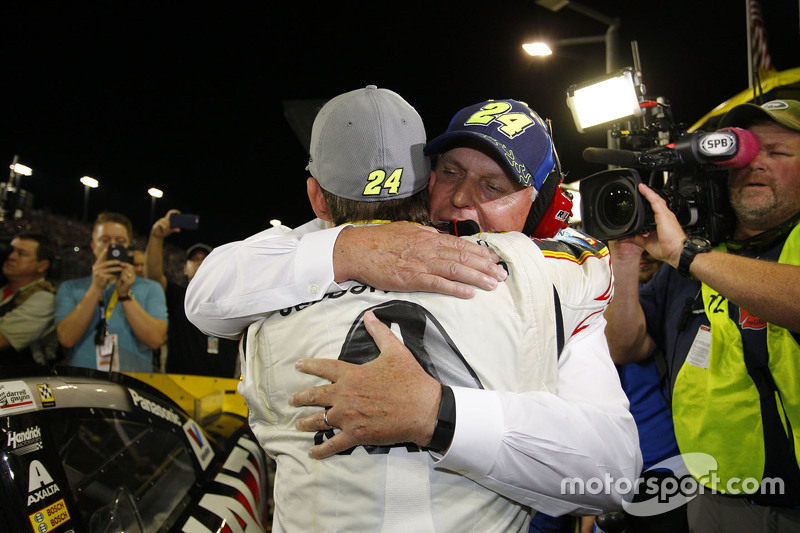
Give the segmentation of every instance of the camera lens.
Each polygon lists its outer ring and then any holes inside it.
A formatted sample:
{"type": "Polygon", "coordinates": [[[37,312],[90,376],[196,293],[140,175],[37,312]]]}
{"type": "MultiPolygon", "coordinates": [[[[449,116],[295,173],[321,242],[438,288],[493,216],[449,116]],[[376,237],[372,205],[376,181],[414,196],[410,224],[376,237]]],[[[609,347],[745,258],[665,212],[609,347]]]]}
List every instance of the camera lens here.
{"type": "Polygon", "coordinates": [[[609,228],[624,228],[630,225],[635,217],[636,211],[635,196],[628,183],[616,182],[609,184],[601,190],[597,197],[597,212],[599,220],[609,228]]]}

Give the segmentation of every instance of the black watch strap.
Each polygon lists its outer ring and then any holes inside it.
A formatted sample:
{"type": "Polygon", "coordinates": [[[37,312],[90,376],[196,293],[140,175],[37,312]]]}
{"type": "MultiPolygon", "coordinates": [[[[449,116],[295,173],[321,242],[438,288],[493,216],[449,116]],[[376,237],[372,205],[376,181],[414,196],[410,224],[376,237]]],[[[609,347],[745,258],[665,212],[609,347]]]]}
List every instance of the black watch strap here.
{"type": "Polygon", "coordinates": [[[451,387],[442,385],[441,398],[437,419],[436,427],[427,449],[438,452],[441,452],[449,448],[454,435],[456,418],[456,407],[454,395],[451,387]]]}
{"type": "Polygon", "coordinates": [[[703,253],[710,252],[712,248],[711,243],[706,239],[698,237],[689,237],[684,242],[677,270],[678,270],[679,274],[687,278],[691,276],[689,269],[691,264],[698,253],[703,253]]]}

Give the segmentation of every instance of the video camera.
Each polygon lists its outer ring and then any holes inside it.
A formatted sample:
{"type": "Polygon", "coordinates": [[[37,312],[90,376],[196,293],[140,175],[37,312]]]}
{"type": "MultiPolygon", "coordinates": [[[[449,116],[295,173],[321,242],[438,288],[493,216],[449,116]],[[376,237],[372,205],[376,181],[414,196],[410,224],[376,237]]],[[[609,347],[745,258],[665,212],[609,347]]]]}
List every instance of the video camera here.
{"type": "Polygon", "coordinates": [[[702,236],[715,243],[723,239],[732,229],[734,218],[727,191],[727,168],[740,168],[753,159],[759,150],[758,140],[751,132],[736,127],[708,133],[702,132],[687,133],[681,124],[675,124],[670,106],[663,99],[649,100],[644,95],[644,89],[633,70],[629,68],[596,82],[569,87],[567,102],[572,111],[579,131],[596,126],[610,127],[610,136],[629,150],[593,148],[584,149],[583,156],[587,162],[625,167],[614,168],[593,174],[579,182],[583,231],[601,240],[614,240],[654,230],[656,226],[650,204],[638,191],[638,183],[644,183],[660,195],[688,234],[702,236]],[[580,107],[605,109],[613,107],[603,100],[577,102],[591,96],[581,92],[613,79],[626,87],[612,94],[627,94],[626,114],[615,118],[600,117],[593,123],[579,122],[580,107]]]}

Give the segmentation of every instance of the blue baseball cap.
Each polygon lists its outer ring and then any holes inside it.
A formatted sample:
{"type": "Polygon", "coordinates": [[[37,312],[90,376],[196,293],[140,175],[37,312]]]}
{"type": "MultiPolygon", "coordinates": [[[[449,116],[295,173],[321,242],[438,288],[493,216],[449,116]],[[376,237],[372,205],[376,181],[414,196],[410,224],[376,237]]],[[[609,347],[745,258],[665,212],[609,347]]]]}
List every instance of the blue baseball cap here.
{"type": "Polygon", "coordinates": [[[523,102],[510,99],[503,100],[490,100],[461,109],[452,119],[445,133],[428,142],[424,149],[425,155],[441,154],[453,147],[461,139],[478,139],[497,152],[511,174],[521,185],[528,187],[532,186],[539,190],[547,177],[555,167],[555,159],[552,140],[545,122],[530,108],[523,102]]]}

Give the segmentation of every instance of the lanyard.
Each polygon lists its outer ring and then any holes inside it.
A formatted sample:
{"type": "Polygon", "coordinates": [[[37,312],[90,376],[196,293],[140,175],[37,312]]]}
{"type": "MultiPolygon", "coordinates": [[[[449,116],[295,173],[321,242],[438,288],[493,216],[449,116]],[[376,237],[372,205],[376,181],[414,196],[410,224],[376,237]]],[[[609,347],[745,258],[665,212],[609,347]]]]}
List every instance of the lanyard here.
{"type": "Polygon", "coordinates": [[[95,344],[101,345],[105,342],[105,338],[109,335],[108,326],[108,322],[118,301],[118,295],[116,287],[109,301],[109,304],[107,310],[105,307],[104,301],[100,300],[100,321],[97,325],[97,328],[95,336],[95,344]]]}
{"type": "Polygon", "coordinates": [[[104,319],[106,323],[108,322],[118,301],[118,296],[117,289],[115,288],[110,299],[107,309],[105,311],[104,319]]]}

